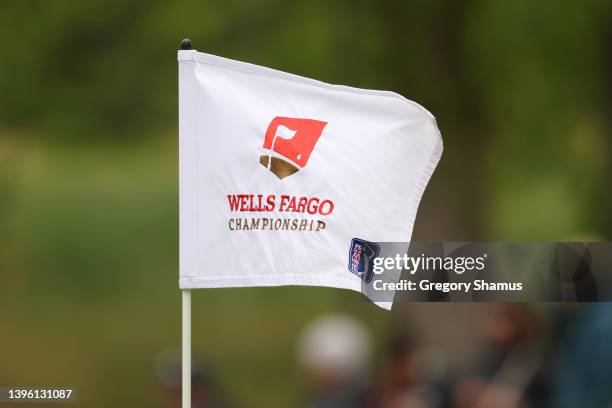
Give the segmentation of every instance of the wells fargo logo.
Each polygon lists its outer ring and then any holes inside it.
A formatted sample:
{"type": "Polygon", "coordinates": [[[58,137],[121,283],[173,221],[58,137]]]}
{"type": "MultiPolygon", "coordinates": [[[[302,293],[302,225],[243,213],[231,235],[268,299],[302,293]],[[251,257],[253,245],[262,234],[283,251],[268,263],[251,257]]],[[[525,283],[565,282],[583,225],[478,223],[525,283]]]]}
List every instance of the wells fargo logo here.
{"type": "Polygon", "coordinates": [[[313,150],[327,123],[327,122],[311,119],[282,117],[277,116],[270,123],[265,134],[263,146],[269,153],[260,155],[260,163],[274,174],[280,179],[294,174],[306,165],[313,150]]]}
{"type": "MultiPolygon", "coordinates": [[[[280,194],[254,193],[227,194],[228,205],[231,216],[228,220],[228,228],[232,231],[249,231],[253,230],[274,231],[295,231],[299,232],[310,231],[318,232],[326,230],[327,224],[326,220],[334,211],[334,202],[330,199],[314,196],[304,196],[280,194]]],[[[311,119],[282,117],[276,116],[269,124],[264,137],[263,152],[260,157],[260,163],[280,179],[290,176],[306,166],[311,154],[327,123],[322,121],[311,119]]]]}
{"type": "Polygon", "coordinates": [[[272,231],[313,231],[318,232],[327,228],[324,219],[334,211],[334,204],[332,200],[316,197],[268,194],[228,194],[227,198],[230,211],[239,215],[228,219],[228,226],[231,231],[263,230],[272,231]],[[254,218],[248,214],[258,214],[254,218]]]}

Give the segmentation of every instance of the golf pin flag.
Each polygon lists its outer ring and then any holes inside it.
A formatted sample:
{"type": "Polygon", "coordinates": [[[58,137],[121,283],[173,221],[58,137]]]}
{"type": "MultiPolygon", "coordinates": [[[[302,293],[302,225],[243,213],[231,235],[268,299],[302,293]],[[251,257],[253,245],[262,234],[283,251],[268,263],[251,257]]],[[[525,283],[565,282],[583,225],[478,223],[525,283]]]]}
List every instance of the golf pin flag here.
{"type": "MultiPolygon", "coordinates": [[[[442,141],[433,116],[421,106],[393,92],[367,90],[329,84],[267,68],[188,50],[182,50],[178,52],[179,70],[180,240],[180,288],[193,288],[296,285],[326,286],[359,291],[372,280],[372,263],[380,249],[377,241],[409,242],[420,199],[442,153],[442,141]]],[[[379,306],[390,308],[388,303],[379,306]]]]}

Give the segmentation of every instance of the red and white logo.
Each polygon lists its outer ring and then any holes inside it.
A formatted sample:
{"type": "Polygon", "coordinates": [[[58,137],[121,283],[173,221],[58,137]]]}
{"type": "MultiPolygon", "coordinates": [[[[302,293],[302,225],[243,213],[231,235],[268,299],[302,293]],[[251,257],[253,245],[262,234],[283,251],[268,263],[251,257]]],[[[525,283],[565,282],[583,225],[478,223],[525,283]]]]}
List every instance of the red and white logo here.
{"type": "Polygon", "coordinates": [[[260,163],[281,179],[297,172],[307,164],[310,156],[327,122],[311,119],[282,117],[277,116],[270,123],[265,134],[263,148],[267,151],[260,156],[260,163]]]}

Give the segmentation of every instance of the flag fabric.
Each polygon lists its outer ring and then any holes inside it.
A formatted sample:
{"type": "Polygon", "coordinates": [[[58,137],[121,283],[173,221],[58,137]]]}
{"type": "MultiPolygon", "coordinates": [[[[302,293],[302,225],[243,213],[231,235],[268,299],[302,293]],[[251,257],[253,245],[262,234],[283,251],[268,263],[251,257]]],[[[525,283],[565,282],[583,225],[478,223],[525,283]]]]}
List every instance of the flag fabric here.
{"type": "Polygon", "coordinates": [[[178,52],[179,70],[180,264],[180,288],[193,288],[296,285],[326,286],[361,291],[362,285],[369,280],[368,265],[378,254],[377,241],[409,242],[421,197],[442,153],[442,140],[433,116],[420,105],[392,92],[368,90],[329,84],[275,70],[189,50],[182,50],[178,52]]]}

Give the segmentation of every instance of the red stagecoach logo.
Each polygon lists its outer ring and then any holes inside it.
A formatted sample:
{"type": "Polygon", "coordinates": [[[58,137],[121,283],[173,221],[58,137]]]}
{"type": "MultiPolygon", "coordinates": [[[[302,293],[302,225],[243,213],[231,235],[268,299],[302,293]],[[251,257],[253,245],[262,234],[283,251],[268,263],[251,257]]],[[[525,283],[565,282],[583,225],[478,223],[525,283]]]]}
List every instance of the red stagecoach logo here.
{"type": "Polygon", "coordinates": [[[260,156],[260,163],[274,174],[280,179],[294,174],[306,165],[313,150],[327,122],[311,119],[282,117],[277,116],[270,123],[265,134],[263,148],[267,151],[260,156]]]}

